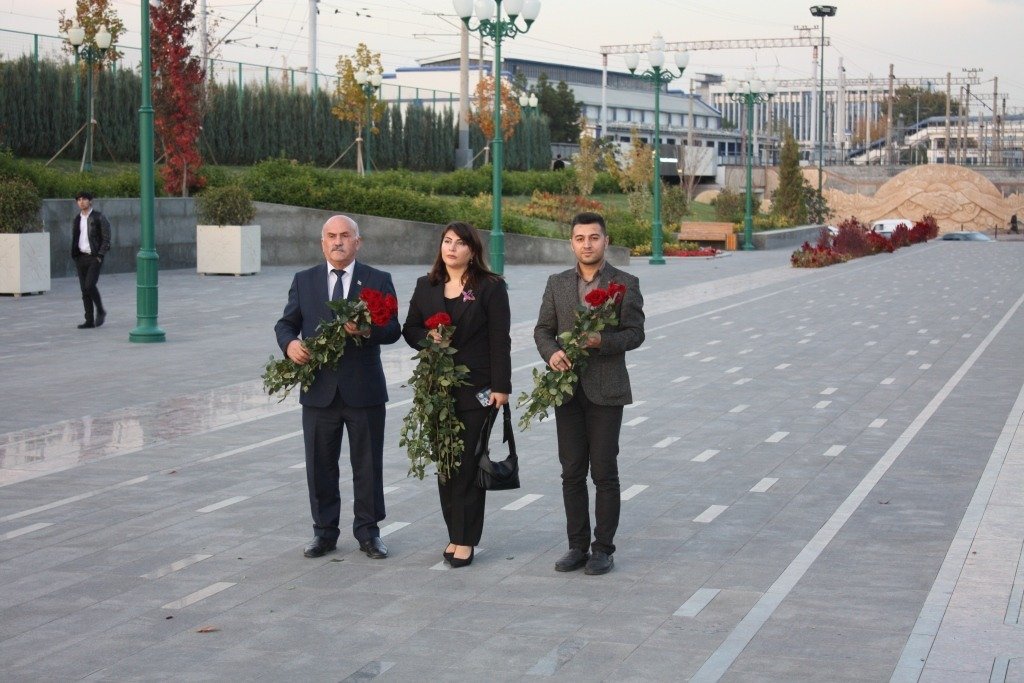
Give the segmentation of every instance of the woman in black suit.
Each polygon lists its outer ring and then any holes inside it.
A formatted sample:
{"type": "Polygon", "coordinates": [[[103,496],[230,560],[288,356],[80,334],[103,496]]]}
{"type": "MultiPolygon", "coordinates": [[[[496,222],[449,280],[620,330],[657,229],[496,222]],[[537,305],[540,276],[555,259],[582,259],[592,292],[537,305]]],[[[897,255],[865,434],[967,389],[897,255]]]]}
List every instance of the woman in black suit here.
{"type": "Polygon", "coordinates": [[[441,508],[449,533],[449,543],[442,554],[452,567],[469,566],[482,534],[486,491],[476,485],[477,463],[474,456],[481,431],[492,410],[507,404],[511,390],[511,353],[509,300],[504,279],[489,270],[485,260],[481,241],[474,227],[462,222],[453,222],[444,227],[438,254],[428,275],[418,278],[403,329],[403,337],[414,349],[429,333],[424,322],[437,313],[448,312],[455,328],[452,345],[457,351],[454,362],[469,367],[468,385],[455,388],[456,413],[465,428],[462,435],[464,447],[459,467],[444,481],[438,480],[441,508]],[[489,393],[484,402],[476,395],[489,393]]]}

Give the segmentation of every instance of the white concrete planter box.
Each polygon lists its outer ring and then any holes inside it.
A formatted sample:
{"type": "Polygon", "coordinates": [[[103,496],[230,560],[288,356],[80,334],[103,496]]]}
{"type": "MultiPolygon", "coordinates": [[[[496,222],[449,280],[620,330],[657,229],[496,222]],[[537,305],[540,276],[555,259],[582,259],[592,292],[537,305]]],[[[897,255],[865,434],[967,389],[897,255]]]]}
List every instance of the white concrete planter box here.
{"type": "Polygon", "coordinates": [[[50,235],[47,231],[17,234],[0,234],[0,294],[13,294],[17,296],[27,293],[42,293],[51,289],[50,251],[50,235]]]}
{"type": "Polygon", "coordinates": [[[196,241],[197,259],[197,272],[201,274],[228,274],[239,275],[259,273],[261,268],[261,229],[259,225],[226,226],[198,225],[196,241]]]}

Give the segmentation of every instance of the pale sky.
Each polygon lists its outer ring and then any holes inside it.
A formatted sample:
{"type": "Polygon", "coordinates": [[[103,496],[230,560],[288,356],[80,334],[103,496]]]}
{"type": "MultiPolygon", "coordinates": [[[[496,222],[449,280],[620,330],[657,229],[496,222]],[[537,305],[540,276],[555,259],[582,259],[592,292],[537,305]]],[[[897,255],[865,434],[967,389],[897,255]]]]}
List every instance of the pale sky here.
{"type": "MultiPolygon", "coordinates": [[[[982,68],[975,90],[990,106],[995,76],[1010,112],[1024,112],[1024,78],[1019,69],[1024,48],[1024,0],[834,0],[839,13],[826,21],[826,32],[833,44],[825,50],[825,77],[834,77],[841,56],[849,78],[885,78],[892,62],[897,76],[932,78],[943,89],[947,72],[960,77],[964,68],[982,68]]],[[[667,43],[737,38],[780,38],[796,36],[795,26],[808,26],[820,37],[821,20],[810,16],[808,0],[631,0],[624,2],[584,0],[542,0],[540,14],[531,31],[502,43],[502,55],[601,68],[600,46],[647,43],[659,29],[667,43]]],[[[385,70],[415,65],[416,59],[458,52],[458,24],[450,0],[321,0],[318,28],[319,70],[333,75],[338,56],[351,54],[360,41],[381,54],[385,70]]],[[[229,37],[240,42],[222,47],[218,56],[224,59],[299,68],[307,64],[309,0],[263,0],[229,37]]],[[[811,47],[704,51],[691,54],[688,73],[708,72],[743,78],[748,67],[755,67],[761,79],[811,77],[811,47]]],[[[73,0],[0,0],[0,28],[55,35],[58,10],[74,8],[73,0]]],[[[220,21],[214,33],[220,37],[254,4],[254,0],[207,0],[208,11],[220,21]]],[[[136,48],[139,44],[140,7],[137,0],[111,0],[129,31],[121,43],[136,48]]],[[[11,42],[0,32],[0,53],[12,55],[11,42]]],[[[611,69],[625,70],[620,56],[609,57],[611,69]]]]}

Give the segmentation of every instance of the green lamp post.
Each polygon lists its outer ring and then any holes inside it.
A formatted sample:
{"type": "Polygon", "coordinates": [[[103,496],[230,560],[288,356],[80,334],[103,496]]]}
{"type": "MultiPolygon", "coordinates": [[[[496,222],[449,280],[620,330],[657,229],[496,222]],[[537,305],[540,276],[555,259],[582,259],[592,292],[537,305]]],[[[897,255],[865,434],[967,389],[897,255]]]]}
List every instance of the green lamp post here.
{"type": "Polygon", "coordinates": [[[87,66],[88,116],[86,146],[80,170],[86,172],[93,172],[94,131],[96,123],[95,114],[93,81],[95,64],[101,60],[111,45],[112,35],[105,26],[96,32],[90,44],[85,44],[85,28],[73,22],[71,27],[67,31],[67,39],[74,48],[76,59],[85,59],[87,66]]]}
{"type": "MultiPolygon", "coordinates": [[[[519,103],[525,114],[524,121],[530,116],[536,113],[538,105],[538,100],[536,94],[532,92],[528,94],[524,92],[519,97],[519,103]]],[[[532,142],[530,132],[530,125],[525,125],[526,141],[526,170],[532,170],[532,142]]]]}
{"type": "Polygon", "coordinates": [[[775,86],[773,82],[762,82],[751,73],[747,80],[740,82],[730,78],[725,84],[726,93],[731,100],[745,105],[747,122],[746,131],[746,195],[744,221],[744,241],[743,250],[754,250],[752,235],[753,197],[752,176],[753,154],[753,116],[755,104],[768,102],[775,95],[775,86]]]}
{"type": "Polygon", "coordinates": [[[660,92],[664,86],[683,75],[689,60],[689,52],[677,52],[674,57],[678,73],[663,67],[665,59],[665,42],[659,32],[653,37],[647,55],[651,68],[641,73],[636,73],[640,56],[637,52],[626,53],[625,60],[628,70],[636,77],[653,84],[655,113],[654,120],[654,156],[653,195],[652,248],[649,263],[655,265],[666,264],[663,254],[663,234],[661,212],[661,180],[660,165],[661,161],[660,134],[660,92]]]}
{"type": "Polygon", "coordinates": [[[140,249],[137,255],[137,325],[129,334],[129,341],[137,343],[156,343],[165,341],[165,332],[157,325],[158,299],[158,257],[155,247],[154,214],[154,115],[151,90],[151,60],[149,0],[141,0],[142,57],[141,70],[141,105],[139,111],[140,143],[140,249]]]}
{"type": "Polygon", "coordinates": [[[371,163],[370,138],[373,125],[373,118],[372,113],[377,93],[381,87],[382,77],[380,73],[368,73],[365,69],[360,69],[355,72],[354,77],[357,84],[361,89],[365,99],[367,112],[365,130],[363,136],[360,140],[365,139],[365,163],[361,169],[362,176],[371,173],[371,163]]]}
{"type": "Polygon", "coordinates": [[[494,136],[492,143],[492,224],[490,240],[490,266],[496,274],[503,274],[504,260],[504,237],[501,220],[501,207],[503,152],[503,140],[501,122],[501,80],[500,76],[501,44],[504,38],[514,39],[518,34],[528,32],[540,11],[540,0],[503,0],[507,19],[502,19],[502,0],[453,0],[454,10],[469,30],[478,32],[482,37],[491,39],[494,44],[494,136]],[[470,25],[474,10],[478,21],[475,27],[470,25]],[[526,24],[522,28],[516,23],[520,15],[526,24]]]}
{"type": "Polygon", "coordinates": [[[819,88],[819,106],[817,131],[818,153],[818,193],[821,194],[823,185],[823,149],[824,145],[823,134],[823,126],[825,109],[824,96],[824,54],[825,32],[825,18],[835,16],[837,12],[837,7],[832,5],[817,5],[809,7],[812,16],[821,18],[821,38],[819,52],[820,73],[819,88]]]}

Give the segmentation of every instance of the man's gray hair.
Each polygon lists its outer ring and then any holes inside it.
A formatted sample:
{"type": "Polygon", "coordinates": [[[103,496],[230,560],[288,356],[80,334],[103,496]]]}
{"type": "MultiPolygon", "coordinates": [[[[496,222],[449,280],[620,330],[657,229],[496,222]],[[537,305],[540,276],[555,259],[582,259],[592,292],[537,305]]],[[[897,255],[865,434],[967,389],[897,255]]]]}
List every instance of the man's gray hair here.
{"type": "Polygon", "coordinates": [[[322,235],[328,224],[336,220],[345,220],[355,232],[355,237],[360,237],[360,233],[358,224],[355,220],[348,216],[340,214],[330,217],[324,224],[322,228],[322,235]]]}

